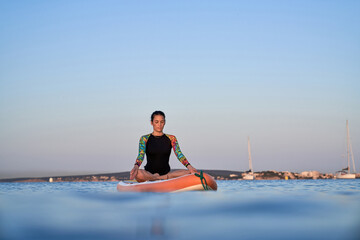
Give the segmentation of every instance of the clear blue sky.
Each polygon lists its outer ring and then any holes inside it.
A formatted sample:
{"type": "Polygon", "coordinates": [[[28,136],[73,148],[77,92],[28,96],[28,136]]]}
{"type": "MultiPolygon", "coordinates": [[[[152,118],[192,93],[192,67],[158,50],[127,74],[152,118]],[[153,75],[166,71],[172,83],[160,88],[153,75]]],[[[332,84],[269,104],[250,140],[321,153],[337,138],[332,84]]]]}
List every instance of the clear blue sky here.
{"type": "MultiPolygon", "coordinates": [[[[250,136],[254,170],[276,170],[333,172],[345,167],[346,135],[345,123],[348,118],[356,164],[360,167],[360,26],[360,1],[354,1],[181,1],[73,1],[0,1],[0,177],[42,175],[61,173],[114,172],[131,170],[136,158],[140,136],[152,131],[149,121],[150,115],[154,110],[163,110],[167,116],[165,132],[176,135],[183,152],[193,166],[204,169],[248,170],[247,136],[250,136]]],[[[171,167],[182,168],[172,153],[171,167]]]]}

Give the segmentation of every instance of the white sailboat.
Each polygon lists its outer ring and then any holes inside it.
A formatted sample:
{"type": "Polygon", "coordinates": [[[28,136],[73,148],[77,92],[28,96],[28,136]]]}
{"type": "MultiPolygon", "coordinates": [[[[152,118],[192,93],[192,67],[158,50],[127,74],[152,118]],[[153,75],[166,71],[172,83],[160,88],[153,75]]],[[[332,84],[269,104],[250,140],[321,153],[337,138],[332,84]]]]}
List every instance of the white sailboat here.
{"type": "Polygon", "coordinates": [[[336,177],[338,179],[355,179],[356,175],[350,171],[350,154],[351,152],[353,167],[353,171],[355,172],[355,167],[354,158],[352,150],[352,146],[350,141],[350,137],[349,130],[348,120],[346,120],[347,136],[347,157],[348,163],[347,167],[337,172],[336,177]]]}
{"type": "Polygon", "coordinates": [[[249,162],[249,171],[247,171],[245,175],[243,177],[244,180],[254,180],[254,174],[252,166],[251,152],[250,143],[250,139],[248,136],[248,146],[249,162]]]}

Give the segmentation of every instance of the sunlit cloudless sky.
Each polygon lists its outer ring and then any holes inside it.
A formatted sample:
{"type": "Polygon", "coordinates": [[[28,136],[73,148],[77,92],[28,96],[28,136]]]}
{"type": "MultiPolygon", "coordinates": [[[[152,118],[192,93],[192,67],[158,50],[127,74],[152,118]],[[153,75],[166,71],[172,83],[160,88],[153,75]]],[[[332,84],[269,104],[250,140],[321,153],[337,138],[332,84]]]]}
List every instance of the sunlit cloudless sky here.
{"type": "MultiPolygon", "coordinates": [[[[164,132],[176,135],[183,152],[193,166],[200,169],[219,169],[243,171],[248,169],[247,137],[250,136],[254,171],[274,170],[334,172],[346,166],[346,120],[349,120],[352,144],[356,163],[360,166],[360,93],[360,1],[228,1],[0,1],[0,177],[43,176],[60,173],[93,173],[130,171],[138,154],[138,143],[140,136],[151,132],[150,115],[155,110],[165,111],[167,121],[164,132]]],[[[173,169],[182,167],[172,152],[170,163],[173,169]]]]}

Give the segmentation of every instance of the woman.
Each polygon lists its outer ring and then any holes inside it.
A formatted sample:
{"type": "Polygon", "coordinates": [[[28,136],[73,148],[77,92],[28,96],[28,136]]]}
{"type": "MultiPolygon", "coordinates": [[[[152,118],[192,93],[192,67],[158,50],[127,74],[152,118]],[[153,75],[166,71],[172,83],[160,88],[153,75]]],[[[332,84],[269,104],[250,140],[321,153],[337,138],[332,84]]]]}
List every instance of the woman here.
{"type": "Polygon", "coordinates": [[[195,168],[191,166],[181,151],[179,145],[175,136],[162,133],[165,125],[165,114],[161,111],[155,111],[151,116],[151,124],[153,127],[153,133],[145,135],[140,138],[139,147],[139,153],[134,166],[130,173],[130,178],[131,180],[135,178],[138,182],[175,178],[183,175],[198,172],[195,168]],[[178,159],[188,170],[184,170],[170,171],[169,160],[171,152],[171,147],[178,159]],[[143,161],[146,153],[147,163],[144,170],[139,168],[143,161]]]}

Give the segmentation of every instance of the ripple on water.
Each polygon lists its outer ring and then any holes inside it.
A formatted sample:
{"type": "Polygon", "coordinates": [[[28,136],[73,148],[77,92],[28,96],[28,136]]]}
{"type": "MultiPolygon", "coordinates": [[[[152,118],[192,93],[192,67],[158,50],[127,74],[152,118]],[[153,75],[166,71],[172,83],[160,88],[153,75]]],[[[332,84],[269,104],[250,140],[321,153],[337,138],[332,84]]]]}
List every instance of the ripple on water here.
{"type": "Polygon", "coordinates": [[[327,180],[296,180],[292,181],[218,181],[219,190],[215,192],[153,193],[117,193],[115,182],[93,183],[18,183],[0,184],[0,215],[1,239],[143,239],[186,239],[193,238],[221,239],[355,239],[360,225],[360,188],[358,180],[348,182],[327,180]]]}

